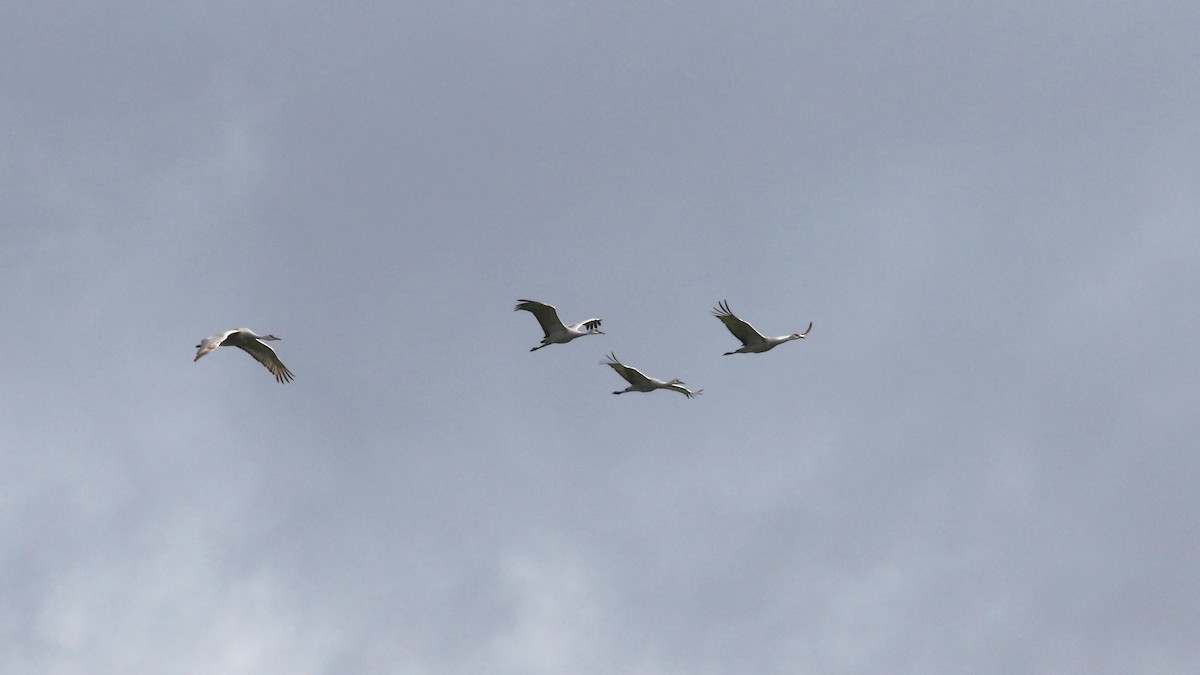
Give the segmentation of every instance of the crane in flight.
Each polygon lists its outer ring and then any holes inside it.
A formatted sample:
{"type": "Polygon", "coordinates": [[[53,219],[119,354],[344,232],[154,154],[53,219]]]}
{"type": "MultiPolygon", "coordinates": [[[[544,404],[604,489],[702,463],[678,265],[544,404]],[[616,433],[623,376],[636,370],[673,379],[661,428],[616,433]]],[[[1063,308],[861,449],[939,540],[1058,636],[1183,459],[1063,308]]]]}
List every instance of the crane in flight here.
{"type": "Polygon", "coordinates": [[[768,351],[778,345],[788,341],[806,338],[812,328],[811,321],[805,332],[775,337],[767,337],[758,332],[752,325],[734,315],[729,308],[728,302],[723,300],[712,312],[734,336],[742,342],[743,346],[733,351],[723,354],[728,355],[740,353],[760,353],[768,351]]]}
{"type": "Polygon", "coordinates": [[[684,387],[684,382],[674,379],[669,382],[646,376],[637,369],[623,364],[613,354],[609,354],[601,365],[608,365],[630,384],[625,390],[611,392],[615,395],[631,392],[649,392],[659,389],[667,389],[681,393],[689,398],[693,398],[701,394],[703,390],[691,391],[684,387]]]}
{"type": "Polygon", "coordinates": [[[273,349],[263,341],[281,340],[273,335],[259,335],[247,328],[240,328],[226,331],[220,334],[205,338],[196,346],[198,350],[194,362],[220,347],[227,346],[239,347],[265,366],[275,377],[278,382],[285,383],[293,379],[293,375],[281,361],[273,349]]]}
{"type": "Polygon", "coordinates": [[[544,336],[540,345],[529,350],[535,351],[551,344],[563,344],[582,336],[594,334],[604,334],[600,329],[601,319],[594,318],[567,325],[562,323],[554,306],[539,302],[520,298],[513,311],[525,310],[533,314],[537,319],[544,332],[544,336]]]}

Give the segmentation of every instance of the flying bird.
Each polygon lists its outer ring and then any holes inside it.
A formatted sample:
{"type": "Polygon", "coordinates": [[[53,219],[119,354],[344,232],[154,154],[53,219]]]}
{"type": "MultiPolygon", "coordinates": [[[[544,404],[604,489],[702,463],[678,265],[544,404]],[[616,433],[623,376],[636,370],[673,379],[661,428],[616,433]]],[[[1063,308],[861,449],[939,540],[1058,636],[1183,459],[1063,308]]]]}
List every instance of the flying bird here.
{"type": "Polygon", "coordinates": [[[273,335],[258,335],[247,328],[231,329],[216,336],[204,338],[197,348],[198,350],[193,362],[220,347],[227,346],[237,347],[245,351],[266,367],[275,377],[278,382],[285,383],[293,379],[293,374],[286,368],[272,348],[262,341],[281,340],[273,335]]]}
{"type": "Polygon", "coordinates": [[[659,389],[667,389],[681,393],[690,398],[700,395],[703,390],[691,391],[684,387],[684,382],[677,379],[665,382],[656,378],[647,377],[635,368],[624,365],[613,354],[609,354],[601,365],[608,365],[630,384],[625,390],[611,392],[615,395],[631,392],[649,392],[659,389]]]}
{"type": "Polygon", "coordinates": [[[812,328],[811,321],[805,332],[775,337],[766,337],[761,334],[750,324],[734,315],[729,308],[727,301],[722,300],[713,311],[714,315],[724,324],[731,333],[743,343],[742,347],[723,355],[728,355],[740,353],[760,353],[765,352],[782,343],[793,340],[806,338],[812,328]]]}
{"type": "Polygon", "coordinates": [[[599,328],[601,324],[601,319],[589,319],[568,325],[563,325],[554,306],[531,300],[519,299],[514,311],[524,310],[530,312],[536,317],[544,332],[544,337],[541,344],[529,351],[534,351],[555,343],[561,344],[566,343],[576,338],[592,334],[604,334],[599,328]]]}

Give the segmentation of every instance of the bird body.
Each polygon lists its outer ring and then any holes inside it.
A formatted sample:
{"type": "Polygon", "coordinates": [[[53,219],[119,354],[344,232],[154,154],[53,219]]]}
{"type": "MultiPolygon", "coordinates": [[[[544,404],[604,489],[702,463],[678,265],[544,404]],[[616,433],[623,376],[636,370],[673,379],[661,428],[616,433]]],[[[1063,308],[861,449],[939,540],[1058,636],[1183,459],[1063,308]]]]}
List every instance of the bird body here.
{"type": "Polygon", "coordinates": [[[198,349],[194,362],[220,347],[227,346],[238,347],[249,354],[265,366],[275,377],[278,382],[285,383],[293,379],[293,375],[281,361],[273,349],[264,342],[281,339],[273,335],[259,335],[247,328],[238,328],[213,336],[204,338],[197,348],[198,349]]]}
{"type": "Polygon", "coordinates": [[[594,318],[567,325],[563,325],[554,306],[539,302],[520,298],[513,311],[525,310],[533,314],[537,319],[544,332],[544,337],[540,345],[529,350],[535,351],[551,344],[563,344],[582,336],[594,334],[604,334],[600,329],[601,319],[594,318]]]}
{"type": "Polygon", "coordinates": [[[760,353],[765,352],[780,344],[793,340],[806,338],[813,327],[811,321],[805,332],[782,336],[772,337],[763,336],[752,325],[736,316],[730,311],[727,301],[721,301],[713,311],[714,315],[724,324],[731,333],[743,343],[742,347],[723,355],[728,355],[740,353],[760,353]]]}
{"type": "Polygon", "coordinates": [[[649,392],[659,389],[667,389],[681,393],[690,398],[700,395],[703,390],[691,391],[684,387],[684,382],[677,379],[669,381],[663,381],[656,378],[648,377],[635,368],[624,365],[613,354],[609,354],[601,365],[608,365],[630,384],[625,390],[611,392],[615,395],[631,392],[649,392]]]}

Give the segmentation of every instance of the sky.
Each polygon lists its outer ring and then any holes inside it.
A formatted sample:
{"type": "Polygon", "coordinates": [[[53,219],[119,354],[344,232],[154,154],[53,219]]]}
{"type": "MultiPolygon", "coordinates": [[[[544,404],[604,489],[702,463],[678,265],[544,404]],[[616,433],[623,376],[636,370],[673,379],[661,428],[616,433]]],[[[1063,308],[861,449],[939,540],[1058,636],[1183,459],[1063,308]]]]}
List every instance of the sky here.
{"type": "Polygon", "coordinates": [[[1200,5],[1181,2],[223,2],[14,3],[0,12],[0,327],[0,510],[0,673],[333,674],[1184,674],[1200,663],[1200,454],[1197,290],[1200,286],[1200,5]],[[297,379],[283,386],[236,348],[191,361],[200,339],[241,325],[283,338],[272,344],[297,379]],[[517,298],[553,303],[567,322],[600,317],[605,333],[530,353],[542,334],[517,298]],[[721,299],[766,334],[813,333],[765,354],[723,356],[739,344],[710,313],[721,299]],[[601,362],[608,352],[651,375],[705,390],[694,400],[669,392],[610,396],[626,384],[601,362]]]}

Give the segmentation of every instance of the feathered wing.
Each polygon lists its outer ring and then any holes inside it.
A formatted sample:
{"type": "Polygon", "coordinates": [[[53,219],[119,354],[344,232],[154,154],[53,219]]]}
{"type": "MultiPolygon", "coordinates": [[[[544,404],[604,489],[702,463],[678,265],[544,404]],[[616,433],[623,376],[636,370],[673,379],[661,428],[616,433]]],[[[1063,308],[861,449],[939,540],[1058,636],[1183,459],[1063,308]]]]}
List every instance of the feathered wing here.
{"type": "Polygon", "coordinates": [[[590,331],[594,330],[598,330],[601,324],[602,320],[597,318],[589,319],[569,325],[567,328],[571,330],[576,330],[585,329],[590,331]]]}
{"type": "Polygon", "coordinates": [[[536,317],[546,337],[563,331],[564,327],[554,307],[544,303],[520,298],[513,311],[527,310],[536,317]]]}
{"type": "Polygon", "coordinates": [[[268,345],[254,338],[236,345],[248,353],[267,368],[275,377],[278,382],[285,383],[292,380],[294,376],[291,372],[281,361],[274,350],[268,345]]]}
{"type": "Polygon", "coordinates": [[[665,388],[684,394],[687,398],[694,398],[700,395],[703,391],[702,389],[691,391],[680,384],[672,384],[665,388]]]}
{"type": "Polygon", "coordinates": [[[746,346],[761,344],[766,341],[765,337],[747,322],[734,315],[729,308],[726,300],[719,302],[718,308],[714,308],[713,313],[726,327],[730,332],[746,346]]]}
{"type": "Polygon", "coordinates": [[[212,337],[210,337],[202,340],[200,344],[197,347],[197,352],[194,358],[194,362],[216,349],[219,345],[219,341],[212,337]]]}
{"type": "Polygon", "coordinates": [[[601,363],[609,366],[631,385],[638,386],[643,386],[649,384],[651,380],[635,368],[629,367],[622,364],[615,356],[615,354],[611,354],[606,357],[608,360],[601,363]]]}
{"type": "Polygon", "coordinates": [[[236,328],[217,335],[204,338],[197,347],[198,350],[193,362],[200,360],[198,359],[202,357],[222,346],[223,342],[232,334],[238,332],[236,328]]]}

